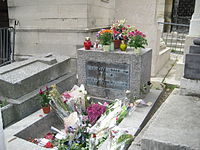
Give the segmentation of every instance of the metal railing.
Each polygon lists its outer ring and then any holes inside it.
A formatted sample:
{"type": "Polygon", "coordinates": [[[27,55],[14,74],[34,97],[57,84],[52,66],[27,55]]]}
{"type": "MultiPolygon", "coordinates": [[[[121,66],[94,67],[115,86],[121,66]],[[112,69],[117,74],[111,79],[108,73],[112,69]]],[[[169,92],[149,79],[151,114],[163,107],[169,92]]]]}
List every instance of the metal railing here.
{"type": "Polygon", "coordinates": [[[163,29],[161,37],[165,43],[167,47],[169,47],[170,48],[172,52],[181,53],[183,53],[185,41],[186,35],[188,35],[189,31],[189,25],[185,24],[180,24],[164,22],[157,22],[160,23],[158,24],[163,26],[163,29]]]}
{"type": "Polygon", "coordinates": [[[15,29],[12,27],[8,27],[4,28],[0,28],[0,67],[4,65],[8,64],[14,61],[14,57],[15,35],[15,29]]]}

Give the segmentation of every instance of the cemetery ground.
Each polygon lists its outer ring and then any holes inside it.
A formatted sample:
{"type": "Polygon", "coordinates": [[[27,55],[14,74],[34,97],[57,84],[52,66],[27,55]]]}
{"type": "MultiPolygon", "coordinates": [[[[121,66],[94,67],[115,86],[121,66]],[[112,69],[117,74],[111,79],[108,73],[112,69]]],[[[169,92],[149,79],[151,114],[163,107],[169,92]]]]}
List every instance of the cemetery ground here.
{"type": "MultiPolygon", "coordinates": [[[[177,75],[177,69],[178,67],[177,62],[182,61],[183,55],[171,54],[171,59],[156,77],[151,77],[152,85],[150,92],[144,99],[146,102],[150,102],[153,104],[149,107],[139,108],[135,111],[129,116],[124,119],[120,125],[120,127],[125,128],[132,131],[135,136],[134,140],[131,145],[129,144],[128,146],[130,150],[167,150],[184,149],[188,150],[192,149],[199,150],[199,144],[198,140],[200,136],[198,129],[199,119],[199,98],[190,96],[180,96],[179,93],[180,81],[182,74],[178,73],[177,75]]],[[[15,123],[7,126],[4,130],[7,147],[8,150],[44,150],[47,148],[38,147],[38,145],[32,143],[27,141],[30,138],[41,137],[50,131],[48,130],[53,126],[60,128],[61,124],[55,113],[51,112],[51,113],[45,116],[41,110],[40,110],[34,113],[15,123]]],[[[108,141],[106,140],[103,145],[99,148],[100,150],[107,149],[108,141]]],[[[3,102],[0,104],[3,106],[8,105],[3,102]]],[[[55,82],[59,85],[59,81],[55,82]]]]}

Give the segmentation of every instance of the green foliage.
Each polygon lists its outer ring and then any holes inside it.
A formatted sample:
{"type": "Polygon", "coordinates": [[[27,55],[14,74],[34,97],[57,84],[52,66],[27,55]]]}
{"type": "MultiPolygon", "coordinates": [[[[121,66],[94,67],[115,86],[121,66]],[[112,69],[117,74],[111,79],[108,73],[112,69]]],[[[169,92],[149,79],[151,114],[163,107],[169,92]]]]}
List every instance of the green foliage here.
{"type": "Polygon", "coordinates": [[[0,108],[4,107],[4,106],[8,105],[7,99],[2,100],[4,101],[0,101],[0,108]]]}
{"type": "Polygon", "coordinates": [[[110,45],[112,41],[112,36],[114,35],[110,34],[112,33],[106,32],[102,34],[100,34],[99,39],[101,44],[104,45],[110,45]]]}
{"type": "Polygon", "coordinates": [[[121,135],[118,139],[117,144],[124,142],[128,142],[126,141],[133,139],[133,136],[130,134],[125,134],[121,135]]]}
{"type": "Polygon", "coordinates": [[[128,112],[126,106],[123,106],[122,109],[122,111],[118,117],[117,124],[120,124],[123,119],[127,116],[128,112]]]}
{"type": "Polygon", "coordinates": [[[145,45],[148,45],[147,40],[143,37],[139,35],[135,36],[130,37],[129,43],[128,44],[129,46],[137,49],[138,48],[144,48],[145,45]]]}

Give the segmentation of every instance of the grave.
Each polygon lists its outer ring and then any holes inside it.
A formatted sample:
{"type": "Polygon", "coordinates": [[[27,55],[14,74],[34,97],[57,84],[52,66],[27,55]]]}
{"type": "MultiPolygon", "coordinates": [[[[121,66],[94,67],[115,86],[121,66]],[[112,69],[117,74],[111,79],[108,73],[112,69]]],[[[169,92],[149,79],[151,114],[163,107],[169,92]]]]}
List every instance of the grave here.
{"type": "Polygon", "coordinates": [[[186,54],[185,61],[184,75],[182,79],[181,80],[181,94],[186,95],[200,95],[200,38],[193,40],[194,45],[190,46],[189,52],[190,53],[186,54]]]}
{"type": "Polygon", "coordinates": [[[125,91],[130,89],[132,97],[138,98],[142,96],[149,92],[149,88],[148,87],[150,83],[151,69],[152,49],[142,49],[141,53],[136,54],[133,50],[129,49],[125,52],[120,51],[106,52],[99,50],[86,50],[82,48],[77,50],[77,59],[78,84],[84,84],[89,95],[96,97],[107,98],[112,100],[117,98],[121,98],[125,97],[125,91]]]}
{"type": "Polygon", "coordinates": [[[0,74],[0,97],[6,98],[8,100],[9,104],[1,109],[4,126],[5,127],[23,118],[40,109],[40,103],[39,99],[38,92],[41,88],[45,88],[45,86],[50,86],[55,83],[58,87],[59,91],[63,92],[63,91],[71,89],[73,85],[77,83],[76,75],[76,71],[71,67],[76,65],[74,63],[70,58],[66,56],[54,56],[49,54],[42,56],[35,56],[23,61],[17,62],[1,67],[0,74]]]}
{"type": "MultiPolygon", "coordinates": [[[[43,114],[40,110],[36,112],[27,117],[13,125],[5,129],[5,132],[6,140],[9,141],[8,148],[11,149],[17,146],[18,150],[27,150],[28,147],[30,150],[34,149],[47,150],[47,149],[35,144],[28,141],[31,138],[38,138],[42,137],[48,133],[49,133],[51,126],[52,126],[60,130],[63,129],[63,123],[59,118],[57,114],[53,111],[51,111],[48,115],[44,115],[41,117],[37,117],[43,114]],[[29,122],[28,124],[26,123],[29,122]]],[[[141,130],[148,120],[149,117],[153,111],[154,107],[158,104],[158,99],[162,91],[160,90],[151,90],[146,96],[144,100],[146,102],[152,102],[151,106],[138,107],[135,111],[128,116],[120,123],[120,127],[122,128],[126,128],[129,132],[133,134],[137,134],[137,132],[141,130]]],[[[107,139],[99,149],[100,150],[105,149],[103,150],[107,149],[108,140],[107,139]]]]}

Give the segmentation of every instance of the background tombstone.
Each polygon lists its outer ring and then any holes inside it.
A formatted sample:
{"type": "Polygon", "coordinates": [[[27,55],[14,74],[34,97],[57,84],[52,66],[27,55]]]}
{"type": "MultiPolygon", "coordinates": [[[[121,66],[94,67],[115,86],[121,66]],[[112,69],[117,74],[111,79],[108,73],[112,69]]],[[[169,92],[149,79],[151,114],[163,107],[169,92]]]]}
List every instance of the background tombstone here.
{"type": "Polygon", "coordinates": [[[188,95],[200,95],[200,38],[193,40],[194,45],[190,46],[189,52],[190,53],[186,54],[185,62],[184,75],[181,81],[181,94],[188,95]]]}

